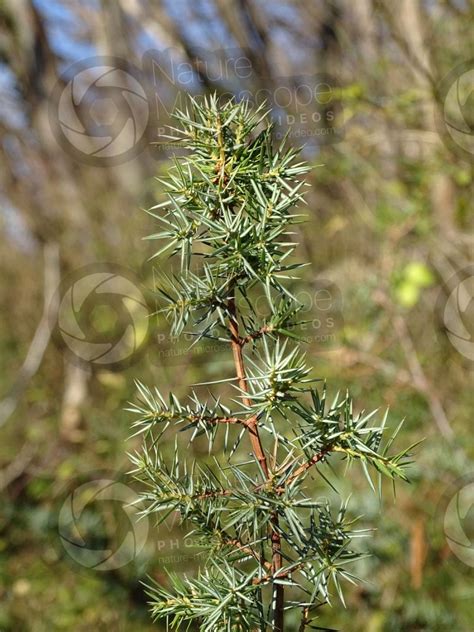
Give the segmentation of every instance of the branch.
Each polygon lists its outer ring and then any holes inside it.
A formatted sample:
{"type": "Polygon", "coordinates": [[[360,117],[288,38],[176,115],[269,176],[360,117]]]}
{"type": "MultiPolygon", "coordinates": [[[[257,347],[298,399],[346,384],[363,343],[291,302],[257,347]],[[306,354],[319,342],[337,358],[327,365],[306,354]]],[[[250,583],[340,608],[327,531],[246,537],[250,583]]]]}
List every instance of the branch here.
{"type": "Polygon", "coordinates": [[[0,403],[0,427],[5,423],[15,410],[29,383],[38,370],[40,366],[51,337],[50,319],[56,317],[59,301],[56,293],[60,280],[60,271],[59,248],[56,243],[46,243],[43,251],[44,259],[44,271],[43,312],[24,361],[9,394],[0,403]]]}
{"type": "Polygon", "coordinates": [[[304,631],[306,627],[310,622],[309,613],[309,609],[308,607],[304,607],[302,613],[302,617],[299,629],[299,632],[304,632],[304,631]]]}
{"type": "MultiPolygon", "coordinates": [[[[283,493],[288,485],[292,483],[296,479],[314,465],[319,462],[331,451],[332,451],[334,446],[332,444],[314,455],[307,461],[300,465],[294,473],[286,480],[284,485],[276,487],[275,491],[279,494],[283,493]]],[[[253,491],[259,491],[265,487],[266,483],[262,483],[255,487],[253,491]]],[[[288,469],[291,465],[284,469],[288,469]]]]}
{"type": "MultiPolygon", "coordinates": [[[[241,344],[240,343],[241,338],[239,332],[239,328],[235,303],[233,296],[229,301],[228,308],[230,316],[229,321],[229,328],[231,336],[231,342],[235,366],[240,389],[246,394],[243,399],[245,405],[251,408],[252,402],[249,396],[241,344]]],[[[250,434],[250,439],[253,451],[259,463],[266,478],[268,479],[269,475],[268,465],[257,427],[257,415],[253,415],[246,423],[248,429],[250,434]]]]}
{"type": "Polygon", "coordinates": [[[284,579],[289,577],[294,572],[304,567],[305,563],[301,562],[302,563],[296,563],[292,568],[288,569],[280,569],[276,572],[271,574],[267,574],[261,577],[255,578],[252,583],[255,585],[257,585],[268,582],[273,581],[276,579],[284,579]]]}
{"type": "MultiPolygon", "coordinates": [[[[235,365],[241,391],[247,394],[243,399],[245,405],[251,408],[252,402],[248,394],[248,389],[239,331],[237,312],[233,295],[228,304],[229,314],[229,326],[231,337],[231,342],[235,365]]],[[[272,573],[276,573],[282,568],[281,537],[279,531],[279,521],[277,513],[273,511],[270,522],[270,535],[272,551],[272,573]]],[[[270,480],[270,473],[258,430],[256,414],[247,423],[251,442],[254,453],[261,466],[266,479],[270,480]]],[[[283,632],[284,620],[284,586],[273,583],[273,598],[274,628],[275,632],[283,632]]]]}
{"type": "Polygon", "coordinates": [[[228,496],[232,494],[232,490],[228,490],[224,489],[225,490],[211,490],[192,496],[192,499],[200,500],[204,500],[210,498],[226,496],[228,496]]]}
{"type": "Polygon", "coordinates": [[[191,421],[197,421],[195,422],[203,421],[212,425],[223,424],[238,424],[247,425],[247,421],[236,417],[200,417],[198,414],[192,417],[191,421]]]}
{"type": "Polygon", "coordinates": [[[3,469],[0,472],[0,490],[4,489],[25,472],[26,469],[35,456],[31,446],[24,445],[17,454],[16,458],[3,469]]]}
{"type": "Polygon", "coordinates": [[[273,331],[273,327],[270,325],[265,325],[258,330],[247,335],[247,336],[239,338],[239,345],[243,346],[248,343],[261,337],[264,335],[273,331]]]}
{"type": "Polygon", "coordinates": [[[384,307],[392,311],[392,320],[395,331],[402,347],[413,383],[416,389],[424,395],[427,401],[434,419],[442,436],[448,441],[452,441],[454,437],[454,432],[450,424],[443,407],[440,399],[430,383],[420,363],[417,352],[405,320],[401,315],[394,313],[388,297],[384,293],[380,292],[377,296],[378,302],[384,307]]]}
{"type": "Polygon", "coordinates": [[[445,439],[452,441],[454,437],[454,432],[448,420],[440,400],[437,394],[430,384],[422,367],[419,361],[417,353],[405,321],[401,316],[397,315],[394,319],[394,326],[405,354],[406,360],[416,388],[425,395],[438,428],[445,439]]]}
{"type": "Polygon", "coordinates": [[[236,538],[230,538],[223,543],[228,544],[234,546],[239,550],[250,555],[256,559],[260,566],[268,569],[272,569],[272,564],[264,559],[264,557],[260,555],[249,545],[242,542],[236,538]]]}
{"type": "Polygon", "coordinates": [[[307,461],[298,467],[294,473],[289,477],[285,483],[285,487],[286,486],[295,480],[314,465],[319,462],[332,450],[333,447],[332,444],[314,455],[307,461]]]}

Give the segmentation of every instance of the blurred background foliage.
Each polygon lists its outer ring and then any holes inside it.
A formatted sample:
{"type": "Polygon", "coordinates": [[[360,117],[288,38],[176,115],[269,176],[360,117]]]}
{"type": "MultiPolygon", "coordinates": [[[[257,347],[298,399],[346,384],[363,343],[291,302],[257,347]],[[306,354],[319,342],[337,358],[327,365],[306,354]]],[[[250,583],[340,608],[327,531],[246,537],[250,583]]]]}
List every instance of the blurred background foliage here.
{"type": "MultiPolygon", "coordinates": [[[[128,368],[113,370],[75,363],[66,345],[49,336],[59,280],[86,265],[106,261],[133,270],[142,288],[153,288],[152,245],[141,237],[155,231],[153,219],[139,211],[160,198],[161,185],[153,178],[166,172],[171,149],[156,149],[157,129],[150,125],[147,148],[124,164],[95,166],[77,160],[60,147],[50,125],[51,94],[60,76],[74,61],[95,55],[113,55],[141,67],[144,52],[169,50],[176,61],[190,63],[192,81],[185,85],[164,83],[145,67],[144,79],[159,96],[158,125],[163,127],[179,93],[239,91],[243,87],[207,75],[203,56],[209,51],[242,48],[253,66],[252,91],[264,89],[273,95],[284,77],[297,85],[300,77],[326,76],[333,89],[326,106],[335,108],[335,139],[289,137],[291,142],[305,142],[304,157],[314,165],[307,194],[309,221],[297,236],[312,264],[300,288],[309,305],[308,351],[318,375],[327,377],[332,389],[350,387],[356,399],[367,408],[390,405],[392,419],[406,418],[402,444],[424,439],[412,471],[412,485],[399,485],[395,504],[388,489],[382,508],[355,471],[338,483],[344,492],[353,491],[351,506],[375,532],[368,545],[372,554],[358,570],[366,582],[348,590],[346,610],[337,604],[321,614],[320,624],[344,630],[376,632],[472,630],[472,568],[455,558],[444,536],[440,502],[452,482],[473,472],[471,443],[472,363],[451,344],[442,315],[448,296],[463,278],[472,259],[472,169],[467,158],[444,140],[436,123],[443,106],[438,88],[444,75],[472,56],[472,3],[468,0],[307,0],[195,0],[0,0],[0,233],[0,377],[0,630],[152,630],[141,581],[148,575],[166,582],[165,569],[192,572],[198,561],[191,543],[183,542],[175,523],[150,531],[146,545],[133,563],[107,573],[87,569],[71,561],[58,539],[58,510],[68,493],[105,470],[118,477],[129,469],[130,417],[123,409],[134,393],[133,378],[184,394],[191,383],[233,372],[226,353],[213,345],[185,353],[185,345],[166,338],[167,324],[154,317],[147,347],[128,368]]],[[[120,532],[111,512],[91,506],[85,537],[112,548],[120,532]]],[[[97,329],[113,328],[114,315],[105,309],[94,314],[97,329]]],[[[273,116],[299,115],[289,110],[273,116]]]]}

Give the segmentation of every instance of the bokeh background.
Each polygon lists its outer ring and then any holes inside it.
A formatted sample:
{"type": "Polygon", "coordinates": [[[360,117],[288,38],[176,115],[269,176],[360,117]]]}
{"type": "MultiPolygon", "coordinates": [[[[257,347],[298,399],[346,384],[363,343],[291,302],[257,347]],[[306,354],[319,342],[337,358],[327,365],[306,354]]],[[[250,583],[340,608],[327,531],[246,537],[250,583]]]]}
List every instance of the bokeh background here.
{"type": "Polygon", "coordinates": [[[305,304],[309,320],[307,349],[317,375],[327,377],[330,391],[349,387],[359,407],[390,407],[392,424],[405,417],[400,446],[422,439],[411,471],[412,485],[398,485],[395,503],[389,489],[382,505],[355,471],[339,485],[345,496],[352,490],[351,507],[375,533],[365,544],[372,554],[357,570],[365,582],[347,590],[347,609],[336,603],[321,614],[320,624],[351,632],[472,631],[474,504],[474,470],[471,434],[473,341],[472,182],[474,108],[472,30],[473,6],[469,0],[306,0],[101,0],[0,0],[0,491],[0,631],[98,630],[135,631],[161,629],[150,622],[142,582],[149,576],[166,583],[166,570],[194,572],[199,560],[192,543],[184,540],[174,518],[156,530],[151,522],[138,530],[127,503],[135,494],[127,453],[139,445],[131,438],[131,415],[124,410],[135,391],[134,378],[185,395],[189,384],[233,374],[226,354],[219,346],[205,345],[188,350],[189,341],[174,341],[155,312],[154,277],[154,244],[141,238],[158,230],[152,217],[141,211],[160,200],[163,176],[173,152],[165,138],[170,111],[187,96],[213,91],[270,103],[276,139],[286,131],[314,168],[309,177],[308,222],[297,237],[300,255],[312,263],[296,292],[305,304]]]}

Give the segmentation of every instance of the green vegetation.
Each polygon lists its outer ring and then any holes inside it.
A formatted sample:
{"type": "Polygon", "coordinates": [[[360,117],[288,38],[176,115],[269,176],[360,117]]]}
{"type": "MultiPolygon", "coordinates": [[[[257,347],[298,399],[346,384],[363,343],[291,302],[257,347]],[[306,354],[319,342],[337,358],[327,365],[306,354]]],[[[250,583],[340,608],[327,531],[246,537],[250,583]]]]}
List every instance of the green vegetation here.
{"type": "MultiPolygon", "coordinates": [[[[472,439],[472,300],[465,300],[472,272],[472,131],[470,77],[472,4],[464,0],[374,0],[312,2],[240,0],[101,2],[54,0],[1,0],[0,17],[0,631],[164,631],[164,622],[151,620],[144,583],[174,593],[166,571],[195,578],[206,552],[197,539],[187,537],[176,511],[155,527],[156,513],[140,521],[147,534],[135,542],[129,510],[116,501],[101,502],[86,485],[104,477],[122,482],[134,500],[144,487],[126,474],[131,468],[127,452],[141,451],[142,434],[130,439],[131,415],[123,409],[136,398],[135,380],[175,394],[180,406],[193,408],[189,386],[236,376],[227,342],[189,337],[192,317],[179,337],[169,336],[165,298],[150,295],[157,275],[162,289],[169,289],[161,274],[180,274],[180,253],[168,263],[152,258],[158,242],[140,238],[157,230],[155,219],[138,210],[166,200],[164,184],[172,155],[186,150],[165,141],[171,113],[184,95],[262,95],[271,101],[275,148],[289,127],[288,147],[299,148],[311,169],[304,177],[307,222],[288,227],[300,249],[286,261],[311,263],[282,284],[303,306],[297,316],[310,376],[327,378],[328,405],[350,385],[355,411],[378,409],[376,427],[389,407],[389,420],[405,420],[399,439],[402,447],[422,441],[409,472],[410,484],[397,484],[393,501],[391,480],[382,478],[383,505],[371,489],[360,461],[344,476],[343,456],[332,455],[314,474],[307,496],[326,496],[335,521],[340,498],[350,498],[346,519],[362,514],[355,528],[369,535],[352,543],[357,553],[369,553],[346,569],[362,579],[355,585],[342,581],[345,609],[337,596],[315,612],[317,626],[353,632],[472,632],[472,511],[468,512],[469,487],[461,498],[455,494],[474,472],[472,439]],[[129,121],[136,109],[144,117],[143,99],[117,89],[74,104],[65,119],[53,94],[56,86],[67,100],[72,63],[104,53],[133,64],[158,111],[153,111],[140,146],[123,162],[96,158],[97,147],[114,126],[124,126],[123,145],[144,126],[129,121]],[[116,274],[121,265],[139,296],[99,293],[97,279],[76,315],[88,344],[107,344],[145,338],[145,343],[122,364],[83,360],[57,324],[57,289],[60,284],[69,326],[76,314],[69,301],[70,280],[89,279],[90,265],[94,272],[116,274]],[[107,571],[90,567],[92,556],[117,550],[124,539],[125,564],[107,571]],[[75,526],[59,519],[73,496],[88,505],[75,526]],[[81,151],[60,141],[60,119],[79,132],[81,151]],[[461,530],[450,534],[446,520],[448,505],[461,530]],[[147,49],[153,49],[161,66],[141,57],[147,49]],[[305,99],[304,84],[317,88],[314,101],[305,99]],[[179,78],[170,79],[170,61],[180,66],[179,78]],[[338,491],[328,487],[319,470],[338,491]]],[[[193,430],[178,432],[185,424],[169,427],[160,442],[164,463],[172,464],[175,450],[198,468],[216,467],[212,455],[224,455],[225,428],[218,429],[210,456],[205,433],[187,445],[193,430]]],[[[235,412],[245,407],[232,383],[194,386],[200,404],[214,393],[235,412]]],[[[257,296],[257,322],[269,315],[265,296],[257,296]]],[[[300,610],[285,613],[285,626],[298,629],[300,610]]],[[[233,458],[251,451],[245,434],[233,458]]],[[[239,426],[230,425],[227,449],[231,451],[239,426]]],[[[240,316],[249,319],[250,309],[237,300],[240,316]]],[[[322,393],[323,383],[306,384],[322,393]]],[[[262,339],[257,348],[266,363],[262,339]]]]}
{"type": "Polygon", "coordinates": [[[329,492],[315,482],[314,470],[338,496],[335,485],[325,477],[334,469],[333,455],[346,463],[345,476],[354,462],[360,463],[372,492],[376,491],[370,472],[405,480],[410,448],[397,453],[390,449],[400,429],[384,438],[387,415],[375,423],[377,411],[356,413],[349,394],[328,404],[325,385],[318,388],[299,345],[302,305],[286,287],[305,264],[291,262],[294,248],[292,227],[303,220],[297,206],[301,199],[307,165],[295,161],[296,151],[272,144],[272,125],[265,124],[268,112],[252,112],[248,103],[219,102],[215,95],[200,103],[193,99],[186,110],[175,113],[178,126],[173,141],[190,152],[176,162],[164,184],[167,199],[150,211],[164,228],[150,238],[166,241],[155,257],[167,251],[181,260],[180,270],[159,287],[167,305],[162,309],[171,321],[173,335],[180,335],[186,326],[197,341],[205,338],[221,342],[233,356],[235,396],[227,403],[214,389],[230,382],[228,377],[215,381],[207,401],[193,391],[189,403],[138,382],[139,403],[129,410],[139,416],[133,427],[145,437],[143,449],[132,458],[136,477],[145,483],[143,516],[157,515],[157,526],[174,512],[179,512],[180,522],[205,551],[205,563],[196,576],[170,573],[171,591],[157,583],[149,588],[153,616],[181,631],[194,621],[200,630],[289,630],[284,614],[298,611],[300,632],[312,626],[315,612],[337,595],[344,605],[343,580],[355,583],[351,565],[363,555],[353,549],[353,540],[364,535],[347,515],[348,500],[340,497],[337,509],[322,495],[329,492]],[[177,443],[173,457],[168,464],[163,449],[176,427],[190,435],[187,447],[204,435],[211,463],[190,459],[177,443]],[[260,298],[265,299],[265,315],[260,315],[256,307],[260,298]]]}

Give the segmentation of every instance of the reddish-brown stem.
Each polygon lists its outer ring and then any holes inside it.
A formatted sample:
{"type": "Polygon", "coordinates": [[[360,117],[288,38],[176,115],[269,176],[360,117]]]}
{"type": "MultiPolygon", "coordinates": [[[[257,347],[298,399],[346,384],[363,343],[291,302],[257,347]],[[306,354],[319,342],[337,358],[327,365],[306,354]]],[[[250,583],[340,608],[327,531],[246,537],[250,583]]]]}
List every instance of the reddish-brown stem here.
{"type": "MultiPolygon", "coordinates": [[[[284,482],[284,485],[277,486],[272,488],[277,494],[281,494],[285,491],[286,487],[312,466],[321,461],[333,448],[331,445],[316,454],[297,468],[293,474],[284,482]]],[[[259,491],[265,487],[266,483],[262,483],[255,487],[253,491],[259,491]]]]}
{"type": "Polygon", "coordinates": [[[264,325],[258,330],[251,333],[244,337],[240,338],[240,342],[241,346],[243,346],[248,343],[259,338],[268,333],[271,333],[273,330],[272,326],[268,325],[264,325]]]}
{"type": "Polygon", "coordinates": [[[333,449],[331,445],[327,447],[314,455],[307,461],[297,468],[293,474],[289,477],[285,483],[286,486],[291,483],[308,469],[320,461],[333,449]]]}
{"type": "Polygon", "coordinates": [[[299,632],[304,632],[304,629],[305,631],[307,624],[308,626],[310,622],[309,615],[309,609],[310,608],[307,607],[303,608],[302,617],[299,629],[299,632]]]}
{"type": "Polygon", "coordinates": [[[255,578],[252,583],[255,585],[259,585],[263,583],[269,582],[276,577],[280,579],[284,579],[289,577],[294,572],[302,568],[303,564],[298,564],[290,570],[285,571],[281,571],[275,574],[267,574],[261,577],[255,578]]]}
{"type": "MultiPolygon", "coordinates": [[[[282,494],[285,490],[287,486],[312,466],[321,461],[333,448],[333,446],[328,446],[325,448],[298,467],[296,471],[286,480],[284,485],[275,487],[272,489],[278,494],[282,494]]],[[[213,490],[196,496],[196,498],[203,499],[212,496],[227,496],[232,494],[232,490],[223,489],[225,490],[213,490]]],[[[266,481],[254,487],[254,491],[257,492],[265,488],[267,481],[266,481]]],[[[240,420],[241,423],[245,424],[245,420],[240,420]]]]}
{"type": "MultiPolygon", "coordinates": [[[[244,338],[240,337],[237,311],[234,297],[231,297],[228,304],[229,314],[229,327],[235,367],[240,389],[243,394],[242,400],[246,406],[251,407],[252,403],[249,395],[242,349],[244,338]]],[[[271,477],[262,443],[259,435],[257,414],[247,420],[247,428],[249,432],[253,452],[261,467],[266,480],[271,477]]],[[[275,511],[271,516],[270,523],[270,533],[272,553],[272,562],[271,567],[273,576],[282,568],[281,541],[278,526],[278,516],[275,511]]],[[[284,587],[279,584],[274,584],[273,598],[274,602],[274,632],[283,632],[284,620],[284,587]]]]}
{"type": "Polygon", "coordinates": [[[241,424],[246,425],[246,420],[235,417],[201,417],[198,415],[194,415],[191,420],[196,422],[203,421],[212,425],[217,424],[241,424]]]}
{"type": "Polygon", "coordinates": [[[230,539],[225,541],[226,544],[233,546],[244,553],[250,555],[256,559],[263,567],[268,568],[266,569],[271,571],[272,565],[261,557],[259,555],[252,547],[243,543],[237,539],[230,539]]]}
{"type": "MultiPolygon", "coordinates": [[[[245,370],[238,324],[236,307],[234,298],[230,298],[228,306],[230,315],[229,324],[229,328],[231,336],[231,343],[236,371],[240,389],[244,393],[243,400],[244,404],[249,407],[253,404],[248,394],[248,389],[245,370]]],[[[269,472],[266,458],[258,431],[257,419],[257,415],[254,415],[247,420],[246,425],[249,431],[252,448],[255,455],[263,471],[265,478],[269,478],[269,472]]]]}
{"type": "MultiPolygon", "coordinates": [[[[271,523],[272,527],[271,535],[272,549],[272,570],[273,574],[278,573],[282,566],[281,541],[281,537],[278,531],[279,524],[278,515],[275,511],[272,515],[271,523]]],[[[284,586],[280,584],[273,584],[274,614],[274,630],[277,632],[283,632],[284,620],[284,586]]]]}

